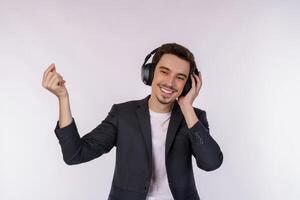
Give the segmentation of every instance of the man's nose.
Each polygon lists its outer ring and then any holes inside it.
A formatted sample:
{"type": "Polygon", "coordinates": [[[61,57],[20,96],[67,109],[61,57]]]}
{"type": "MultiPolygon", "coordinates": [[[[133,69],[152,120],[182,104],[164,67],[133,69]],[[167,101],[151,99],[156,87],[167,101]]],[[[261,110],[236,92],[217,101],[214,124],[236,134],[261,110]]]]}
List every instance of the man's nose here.
{"type": "Polygon", "coordinates": [[[166,85],[170,87],[173,87],[175,82],[175,77],[170,75],[170,77],[169,75],[166,79],[166,85]]]}

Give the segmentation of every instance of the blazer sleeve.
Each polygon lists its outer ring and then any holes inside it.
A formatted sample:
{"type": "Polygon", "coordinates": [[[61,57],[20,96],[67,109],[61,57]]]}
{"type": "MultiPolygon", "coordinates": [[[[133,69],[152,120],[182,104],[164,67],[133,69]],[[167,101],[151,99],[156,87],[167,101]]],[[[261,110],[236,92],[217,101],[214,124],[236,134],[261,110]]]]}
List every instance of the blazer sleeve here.
{"type": "Polygon", "coordinates": [[[54,131],[61,147],[63,158],[66,164],[71,165],[83,163],[89,161],[98,157],[105,153],[109,152],[116,144],[118,120],[117,119],[117,108],[115,104],[114,104],[111,109],[106,118],[95,128],[90,132],[85,135],[81,138],[80,137],[74,118],[72,118],[72,123],[62,128],[59,128],[59,122],[58,120],[54,131]]]}
{"type": "Polygon", "coordinates": [[[189,129],[188,133],[191,144],[192,149],[192,153],[196,160],[197,166],[201,169],[205,170],[206,171],[211,171],[216,169],[220,167],[223,161],[223,154],[219,146],[215,140],[214,140],[210,134],[209,127],[205,111],[199,109],[195,109],[196,115],[197,115],[199,120],[194,126],[189,129]]]}

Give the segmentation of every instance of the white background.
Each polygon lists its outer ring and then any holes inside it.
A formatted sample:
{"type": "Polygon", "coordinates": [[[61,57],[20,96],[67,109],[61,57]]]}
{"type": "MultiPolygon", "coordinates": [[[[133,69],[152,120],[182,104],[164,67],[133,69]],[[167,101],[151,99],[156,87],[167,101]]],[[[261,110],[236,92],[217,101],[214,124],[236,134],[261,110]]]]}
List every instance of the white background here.
{"type": "Polygon", "coordinates": [[[72,113],[77,123],[81,136],[92,130],[105,118],[113,103],[118,103],[135,99],[141,99],[150,93],[150,88],[144,85],[140,79],[140,68],[146,55],[155,48],[166,42],[176,42],[187,47],[194,53],[199,68],[202,72],[203,86],[193,106],[206,110],[212,136],[217,140],[224,154],[224,164],[216,171],[206,172],[197,168],[194,161],[194,171],[200,197],[205,200],[296,200],[300,198],[300,151],[299,144],[300,60],[300,1],[241,1],[237,0],[217,1],[108,1],[64,1],[60,0],[46,1],[0,1],[0,92],[1,96],[0,113],[0,200],[28,199],[33,200],[90,200],[107,199],[112,179],[115,157],[115,149],[99,158],[84,164],[69,166],[63,162],[60,146],[54,134],[54,130],[58,117],[58,102],[56,97],[41,85],[44,70],[54,61],[58,72],[63,75],[70,95],[72,113]]]}

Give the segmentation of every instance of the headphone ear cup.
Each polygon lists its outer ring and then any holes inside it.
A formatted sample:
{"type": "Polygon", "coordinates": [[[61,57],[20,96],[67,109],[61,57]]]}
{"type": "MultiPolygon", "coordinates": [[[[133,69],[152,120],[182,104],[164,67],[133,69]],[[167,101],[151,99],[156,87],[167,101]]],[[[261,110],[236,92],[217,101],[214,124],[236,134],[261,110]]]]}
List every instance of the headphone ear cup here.
{"type": "Polygon", "coordinates": [[[180,96],[184,96],[188,93],[191,88],[192,85],[190,77],[189,77],[186,83],[182,92],[180,96]]]}
{"type": "MultiPolygon", "coordinates": [[[[190,74],[186,84],[185,85],[185,86],[181,95],[179,96],[184,96],[188,93],[192,86],[192,81],[190,77],[190,74]]],[[[192,71],[195,72],[196,75],[199,76],[199,71],[196,66],[195,69],[192,71]]]]}
{"type": "Polygon", "coordinates": [[[145,84],[151,86],[152,80],[153,80],[154,72],[154,67],[153,63],[148,63],[142,66],[141,75],[142,80],[144,83],[145,84]]]}
{"type": "Polygon", "coordinates": [[[150,72],[149,75],[149,84],[151,87],[152,83],[154,77],[155,65],[153,63],[149,63],[150,72]]]}

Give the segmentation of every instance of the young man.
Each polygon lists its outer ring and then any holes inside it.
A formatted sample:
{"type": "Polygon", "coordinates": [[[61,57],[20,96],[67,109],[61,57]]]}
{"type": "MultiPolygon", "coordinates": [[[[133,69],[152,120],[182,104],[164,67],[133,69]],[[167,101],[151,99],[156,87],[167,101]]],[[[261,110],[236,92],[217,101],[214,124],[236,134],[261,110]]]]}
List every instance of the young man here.
{"type": "Polygon", "coordinates": [[[109,200],[200,200],[195,184],[192,166],[192,155],[196,160],[197,166],[206,171],[216,170],[222,164],[223,155],[218,145],[210,135],[208,123],[206,117],[206,112],[192,106],[195,99],[198,95],[202,84],[201,77],[195,74],[196,66],[193,55],[187,48],[175,43],[167,43],[158,48],[152,60],[153,69],[149,71],[147,80],[152,89],[150,95],[143,99],[113,105],[107,117],[94,129],[89,133],[80,138],[75,121],[71,114],[68,94],[62,76],[57,73],[53,64],[45,71],[43,79],[43,86],[57,96],[59,100],[59,119],[54,131],[60,143],[64,160],[69,165],[83,163],[96,158],[116,147],[116,162],[109,200]],[[182,93],[190,80],[190,88],[183,97],[182,93]]]}

